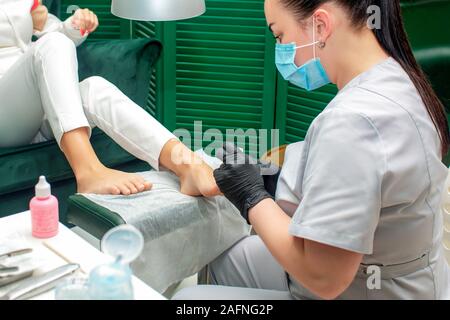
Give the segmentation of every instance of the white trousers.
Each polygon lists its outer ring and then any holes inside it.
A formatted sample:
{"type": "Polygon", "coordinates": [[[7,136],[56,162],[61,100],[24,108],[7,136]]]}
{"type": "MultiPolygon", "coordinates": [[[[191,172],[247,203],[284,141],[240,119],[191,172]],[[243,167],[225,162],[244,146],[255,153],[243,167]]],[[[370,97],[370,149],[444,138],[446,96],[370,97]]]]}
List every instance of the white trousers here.
{"type": "Polygon", "coordinates": [[[271,254],[259,236],[250,236],[243,239],[237,243],[231,248],[216,259],[209,265],[209,269],[212,285],[202,285],[185,288],[176,293],[172,299],[177,300],[295,300],[289,290],[289,280],[287,274],[271,254]]]}
{"type": "Polygon", "coordinates": [[[73,41],[62,34],[57,32],[48,34],[36,41],[0,79],[0,147],[15,147],[54,138],[60,144],[63,134],[72,130],[83,127],[93,128],[98,127],[108,135],[123,148],[138,158],[147,162],[155,169],[159,169],[159,156],[164,144],[176,137],[150,115],[128,98],[115,86],[101,77],[91,77],[79,83],[76,50],[73,41]]]}

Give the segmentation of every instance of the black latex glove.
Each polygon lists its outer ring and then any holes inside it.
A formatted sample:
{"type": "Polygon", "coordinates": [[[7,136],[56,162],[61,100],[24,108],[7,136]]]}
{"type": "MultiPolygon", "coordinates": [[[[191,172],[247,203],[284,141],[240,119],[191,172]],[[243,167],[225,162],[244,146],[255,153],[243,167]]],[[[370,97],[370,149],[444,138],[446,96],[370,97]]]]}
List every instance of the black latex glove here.
{"type": "Polygon", "coordinates": [[[277,186],[278,180],[280,176],[281,170],[278,170],[277,174],[273,175],[265,175],[263,176],[265,189],[275,198],[277,186]]]}
{"type": "Polygon", "coordinates": [[[264,162],[257,160],[250,156],[245,154],[238,148],[233,144],[227,142],[224,147],[216,150],[216,157],[220,159],[223,162],[229,164],[258,164],[260,170],[263,177],[265,189],[267,190],[272,197],[275,197],[278,180],[281,172],[281,168],[274,164],[264,162]]]}
{"type": "Polygon", "coordinates": [[[214,176],[217,184],[224,196],[229,200],[238,208],[242,216],[250,223],[248,217],[248,211],[264,199],[273,198],[271,194],[265,189],[263,177],[261,175],[261,164],[256,163],[256,161],[247,155],[243,154],[235,145],[225,144],[222,156],[219,151],[218,157],[222,157],[223,163],[219,168],[214,171],[214,176]]]}

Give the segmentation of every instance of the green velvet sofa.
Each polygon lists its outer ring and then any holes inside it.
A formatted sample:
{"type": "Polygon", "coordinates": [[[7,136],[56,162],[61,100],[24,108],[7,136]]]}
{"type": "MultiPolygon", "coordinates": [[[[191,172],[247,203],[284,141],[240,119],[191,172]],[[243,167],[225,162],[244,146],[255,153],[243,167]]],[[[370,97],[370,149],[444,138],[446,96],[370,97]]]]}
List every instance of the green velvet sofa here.
{"type": "MultiPolygon", "coordinates": [[[[40,175],[45,175],[51,183],[53,193],[60,201],[60,220],[66,224],[67,198],[76,192],[76,185],[72,171],[60,149],[54,141],[12,148],[0,148],[0,217],[27,210],[29,201],[34,193],[34,186],[40,175]]],[[[114,84],[139,105],[148,111],[146,105],[153,66],[160,56],[162,46],[159,41],[148,39],[130,40],[94,41],[84,43],[77,49],[80,81],[93,75],[102,76],[114,84]]],[[[95,150],[101,160],[106,166],[132,172],[148,170],[148,165],[127,153],[103,133],[99,129],[95,129],[91,140],[95,150]]],[[[57,14],[59,10],[59,3],[49,0],[47,4],[51,12],[57,14]]]]}

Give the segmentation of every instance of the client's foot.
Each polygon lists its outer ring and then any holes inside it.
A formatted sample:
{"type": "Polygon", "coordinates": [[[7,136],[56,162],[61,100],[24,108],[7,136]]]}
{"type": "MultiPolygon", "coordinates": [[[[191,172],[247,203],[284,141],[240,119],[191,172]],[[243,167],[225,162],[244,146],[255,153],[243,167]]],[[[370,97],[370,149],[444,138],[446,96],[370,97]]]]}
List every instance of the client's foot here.
{"type": "Polygon", "coordinates": [[[201,157],[189,149],[179,141],[175,139],[173,139],[166,143],[161,152],[160,159],[160,164],[176,174],[180,178],[181,192],[187,195],[194,196],[200,196],[211,197],[221,194],[214,178],[212,168],[205,163],[201,157]]]}
{"type": "Polygon", "coordinates": [[[202,164],[195,164],[191,166],[186,170],[185,170],[179,175],[181,187],[181,192],[188,195],[193,196],[200,196],[211,197],[219,195],[220,191],[217,185],[213,175],[213,169],[203,162],[202,164]]]}
{"type": "Polygon", "coordinates": [[[152,184],[146,181],[139,175],[127,173],[107,168],[101,165],[100,167],[85,173],[81,174],[77,178],[77,191],[80,193],[106,194],[117,195],[121,194],[126,195],[134,194],[149,190],[151,189],[152,184]]]}

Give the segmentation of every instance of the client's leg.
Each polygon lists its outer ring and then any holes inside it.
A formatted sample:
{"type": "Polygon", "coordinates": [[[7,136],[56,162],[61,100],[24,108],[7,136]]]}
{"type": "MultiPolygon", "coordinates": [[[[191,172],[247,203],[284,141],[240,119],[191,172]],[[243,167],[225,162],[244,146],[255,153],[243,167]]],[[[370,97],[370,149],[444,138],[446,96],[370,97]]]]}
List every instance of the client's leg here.
{"type": "MultiPolygon", "coordinates": [[[[91,77],[80,83],[80,89],[84,111],[91,127],[97,126],[101,129],[126,150],[135,156],[149,163],[153,168],[158,169],[162,166],[172,171],[180,177],[181,187],[181,192],[190,195],[196,195],[213,196],[218,194],[219,192],[212,173],[212,169],[195,154],[185,146],[161,124],[126,96],[115,86],[101,77],[91,77]]],[[[88,189],[94,187],[102,189],[103,185],[98,185],[95,175],[86,175],[82,182],[82,186],[86,185],[88,189]]]]}
{"type": "Polygon", "coordinates": [[[145,182],[139,175],[124,173],[109,169],[102,165],[96,155],[90,143],[89,138],[91,129],[82,105],[79,86],[77,57],[74,43],[63,34],[54,32],[46,35],[37,41],[35,45],[26,53],[27,57],[26,62],[32,66],[30,72],[34,80],[34,84],[38,89],[44,111],[56,140],[67,158],[75,174],[79,192],[106,193],[117,194],[121,193],[126,195],[149,189],[151,184],[145,182]]]}
{"type": "Polygon", "coordinates": [[[78,128],[64,134],[61,140],[61,148],[74,171],[77,182],[78,192],[87,193],[104,193],[117,195],[122,194],[127,195],[151,189],[151,183],[146,181],[138,175],[123,172],[107,168],[100,162],[95,153],[89,140],[89,133],[87,128],[78,128]]]}
{"type": "Polygon", "coordinates": [[[40,98],[39,90],[36,88],[29,56],[24,55],[4,74],[0,80],[0,148],[21,146],[29,144],[38,133],[43,121],[45,115],[40,98]]]}

